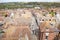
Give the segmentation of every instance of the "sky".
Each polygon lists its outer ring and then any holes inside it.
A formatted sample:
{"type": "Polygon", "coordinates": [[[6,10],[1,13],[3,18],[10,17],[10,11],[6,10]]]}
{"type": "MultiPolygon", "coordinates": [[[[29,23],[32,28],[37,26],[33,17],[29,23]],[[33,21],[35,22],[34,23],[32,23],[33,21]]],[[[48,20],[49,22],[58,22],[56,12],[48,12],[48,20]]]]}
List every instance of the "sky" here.
{"type": "Polygon", "coordinates": [[[9,2],[60,2],[60,0],[0,0],[0,3],[9,2]]]}

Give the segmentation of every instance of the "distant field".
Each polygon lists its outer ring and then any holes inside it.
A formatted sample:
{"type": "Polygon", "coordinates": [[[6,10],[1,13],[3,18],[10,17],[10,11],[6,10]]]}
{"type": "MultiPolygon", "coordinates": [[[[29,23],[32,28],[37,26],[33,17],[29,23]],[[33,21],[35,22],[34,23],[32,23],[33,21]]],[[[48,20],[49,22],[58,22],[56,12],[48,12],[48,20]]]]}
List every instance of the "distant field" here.
{"type": "Polygon", "coordinates": [[[49,2],[26,2],[28,3],[24,2],[11,2],[9,3],[0,3],[0,9],[5,9],[6,8],[10,9],[19,8],[32,8],[37,6],[42,7],[42,6],[47,8],[52,7],[60,7],[60,3],[51,2],[47,3],[49,2]]]}

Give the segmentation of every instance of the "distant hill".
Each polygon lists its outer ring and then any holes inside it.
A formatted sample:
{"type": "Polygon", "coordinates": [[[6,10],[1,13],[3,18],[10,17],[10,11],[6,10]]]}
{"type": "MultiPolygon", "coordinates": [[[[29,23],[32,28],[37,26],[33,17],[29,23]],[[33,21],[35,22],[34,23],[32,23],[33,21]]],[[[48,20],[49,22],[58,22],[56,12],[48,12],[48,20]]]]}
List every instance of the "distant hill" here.
{"type": "Polygon", "coordinates": [[[12,2],[8,3],[0,3],[0,9],[5,9],[6,8],[10,9],[19,8],[32,8],[37,6],[41,7],[41,6],[49,8],[50,7],[60,7],[60,3],[50,2],[12,2]]]}

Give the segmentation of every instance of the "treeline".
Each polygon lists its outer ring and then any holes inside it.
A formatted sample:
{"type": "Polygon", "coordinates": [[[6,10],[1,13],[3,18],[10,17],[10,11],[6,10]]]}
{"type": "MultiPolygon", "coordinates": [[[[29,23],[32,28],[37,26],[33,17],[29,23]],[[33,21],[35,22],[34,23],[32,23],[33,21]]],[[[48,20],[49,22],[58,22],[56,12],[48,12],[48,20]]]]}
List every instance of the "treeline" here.
{"type": "Polygon", "coordinates": [[[10,9],[21,8],[32,8],[37,6],[41,7],[41,6],[50,8],[48,7],[60,7],[60,3],[50,2],[11,2],[9,3],[0,3],[0,9],[5,9],[6,8],[10,9]]]}

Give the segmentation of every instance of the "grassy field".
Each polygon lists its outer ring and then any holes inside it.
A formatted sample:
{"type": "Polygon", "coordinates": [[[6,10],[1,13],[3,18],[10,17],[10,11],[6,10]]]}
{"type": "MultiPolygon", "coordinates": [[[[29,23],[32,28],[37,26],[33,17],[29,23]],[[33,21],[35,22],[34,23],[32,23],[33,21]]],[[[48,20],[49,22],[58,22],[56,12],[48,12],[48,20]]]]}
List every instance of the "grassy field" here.
{"type": "Polygon", "coordinates": [[[41,7],[42,6],[47,8],[52,7],[60,7],[60,3],[50,2],[12,2],[8,3],[0,3],[0,9],[5,9],[6,8],[10,9],[19,8],[33,8],[37,6],[41,7]]]}

